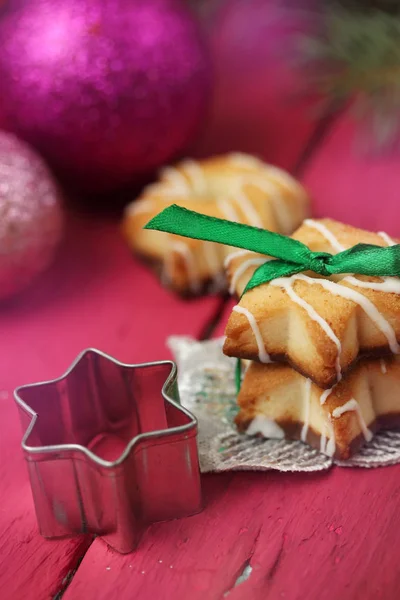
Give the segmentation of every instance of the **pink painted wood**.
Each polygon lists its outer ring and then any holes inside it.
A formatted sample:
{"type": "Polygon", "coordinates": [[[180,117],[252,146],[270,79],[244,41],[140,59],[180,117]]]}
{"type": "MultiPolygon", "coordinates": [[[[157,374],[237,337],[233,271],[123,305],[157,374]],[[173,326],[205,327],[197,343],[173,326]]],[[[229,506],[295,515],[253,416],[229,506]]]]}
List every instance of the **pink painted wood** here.
{"type": "Polygon", "coordinates": [[[20,448],[21,432],[16,408],[10,394],[17,385],[60,376],[80,351],[89,346],[99,348],[126,362],[139,362],[169,358],[164,339],[171,333],[198,335],[205,322],[212,317],[220,300],[210,298],[184,303],[161,287],[149,270],[132,258],[120,236],[117,224],[76,217],[70,224],[65,245],[52,269],[24,295],[1,308],[0,315],[1,342],[0,353],[0,550],[2,568],[0,574],[0,599],[5,600],[40,600],[53,597],[66,583],[65,579],[87,549],[89,540],[82,538],[58,542],[47,542],[38,535],[27,473],[20,448]]]}
{"type": "Polygon", "coordinates": [[[126,599],[131,598],[169,600],[183,600],[189,597],[195,600],[221,600],[227,597],[237,600],[259,600],[284,598],[290,600],[356,600],[361,599],[397,600],[400,581],[396,551],[400,521],[398,507],[400,484],[398,467],[367,471],[335,468],[328,473],[316,474],[247,473],[203,477],[206,507],[203,513],[185,520],[155,525],[147,532],[138,551],[123,558],[108,550],[98,540],[90,548],[65,595],[65,600],[74,600],[83,597],[87,600],[126,599]],[[248,564],[252,569],[249,579],[235,587],[235,583],[248,564]]]}
{"type": "MultiPolygon", "coordinates": [[[[11,396],[11,388],[8,393],[3,389],[0,393],[0,561],[1,565],[0,580],[0,597],[9,600],[31,600],[52,598],[63,586],[63,582],[67,580],[70,572],[77,564],[79,559],[87,550],[90,540],[85,538],[54,542],[47,542],[38,534],[27,470],[20,447],[21,430],[16,408],[11,396]]],[[[6,352],[6,343],[3,344],[1,353],[2,359],[6,352]]]]}

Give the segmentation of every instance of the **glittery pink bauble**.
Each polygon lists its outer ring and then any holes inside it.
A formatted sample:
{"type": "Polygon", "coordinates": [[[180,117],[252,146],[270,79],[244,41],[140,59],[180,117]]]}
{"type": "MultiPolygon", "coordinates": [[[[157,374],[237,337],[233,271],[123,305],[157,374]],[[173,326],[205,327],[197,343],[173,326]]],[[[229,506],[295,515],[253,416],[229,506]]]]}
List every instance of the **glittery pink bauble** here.
{"type": "Polygon", "coordinates": [[[152,170],[181,150],[197,130],[205,111],[209,88],[209,66],[196,22],[181,0],[27,0],[9,0],[0,15],[0,123],[4,118],[8,128],[36,147],[51,164],[80,182],[84,187],[101,191],[121,185],[152,170]]]}
{"type": "Polygon", "coordinates": [[[23,289],[39,273],[49,265],[62,234],[63,216],[59,191],[48,169],[41,158],[31,149],[11,134],[0,132],[0,299],[5,298],[23,289]]]}

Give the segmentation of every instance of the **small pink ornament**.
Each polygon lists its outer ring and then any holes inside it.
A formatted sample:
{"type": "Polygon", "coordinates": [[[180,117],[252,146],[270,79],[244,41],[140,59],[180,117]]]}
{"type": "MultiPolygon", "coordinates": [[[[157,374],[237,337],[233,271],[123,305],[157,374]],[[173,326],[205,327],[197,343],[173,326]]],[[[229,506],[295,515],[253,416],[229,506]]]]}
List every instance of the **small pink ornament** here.
{"type": "Polygon", "coordinates": [[[49,163],[73,182],[90,191],[105,191],[122,186],[134,179],[141,178],[181,151],[197,131],[204,115],[209,91],[210,69],[196,22],[182,0],[10,0],[4,8],[0,21],[0,122],[4,121],[7,128],[39,150],[49,163]]]}
{"type": "Polygon", "coordinates": [[[45,269],[50,263],[61,237],[63,220],[59,191],[48,169],[41,158],[26,145],[12,135],[0,131],[0,299],[3,299],[23,289],[37,274],[45,269]]]}

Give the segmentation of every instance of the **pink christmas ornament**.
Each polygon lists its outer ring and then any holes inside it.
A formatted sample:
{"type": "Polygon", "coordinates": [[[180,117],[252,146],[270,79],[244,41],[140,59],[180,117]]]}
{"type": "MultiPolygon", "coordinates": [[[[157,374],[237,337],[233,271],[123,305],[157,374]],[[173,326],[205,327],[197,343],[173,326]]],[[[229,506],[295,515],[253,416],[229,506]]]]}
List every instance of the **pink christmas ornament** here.
{"type": "Polygon", "coordinates": [[[183,3],[175,0],[10,0],[4,8],[0,23],[0,121],[4,119],[7,127],[38,149],[50,163],[89,190],[105,191],[121,185],[152,170],[181,150],[197,130],[204,114],[209,85],[209,68],[195,20],[183,3]]]}
{"type": "Polygon", "coordinates": [[[42,159],[26,145],[12,135],[0,131],[0,299],[3,299],[23,289],[34,277],[48,266],[61,237],[63,221],[59,191],[42,159]]]}

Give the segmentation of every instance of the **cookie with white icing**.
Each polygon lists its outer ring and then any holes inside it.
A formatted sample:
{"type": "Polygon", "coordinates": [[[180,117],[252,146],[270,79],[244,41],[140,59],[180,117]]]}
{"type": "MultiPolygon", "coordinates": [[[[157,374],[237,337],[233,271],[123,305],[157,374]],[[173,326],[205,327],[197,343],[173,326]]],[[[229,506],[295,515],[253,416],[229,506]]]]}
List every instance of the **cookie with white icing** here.
{"type": "Polygon", "coordinates": [[[156,267],[164,284],[182,294],[198,294],[208,289],[215,291],[225,287],[223,263],[230,247],[191,239],[156,231],[144,230],[143,226],[154,216],[169,205],[174,204],[208,215],[288,234],[292,233],[308,214],[309,200],[304,188],[286,172],[249,155],[235,153],[199,161],[185,160],[173,167],[167,167],[161,171],[158,182],[146,187],[141,196],[127,207],[123,222],[124,235],[132,249],[156,267]]]}
{"type": "Polygon", "coordinates": [[[238,429],[250,435],[258,435],[268,438],[276,438],[299,439],[326,454],[342,459],[347,459],[365,443],[371,440],[374,432],[381,428],[391,428],[400,426],[400,357],[391,357],[387,359],[361,359],[341,382],[329,390],[322,389],[290,367],[283,364],[264,364],[252,362],[246,372],[238,398],[240,410],[236,418],[238,429]]]}
{"type": "MultiPolygon", "coordinates": [[[[271,281],[247,292],[233,309],[225,331],[224,354],[263,362],[281,361],[289,364],[321,387],[328,388],[338,381],[360,355],[373,355],[400,354],[400,279],[396,277],[368,277],[356,275],[337,275],[330,278],[322,278],[310,272],[271,281]]],[[[305,221],[292,237],[301,241],[313,251],[336,253],[360,243],[368,243],[383,246],[399,242],[384,233],[372,233],[327,219],[305,221]]],[[[240,296],[258,264],[268,259],[257,254],[235,251],[225,260],[232,292],[240,296]]]]}

